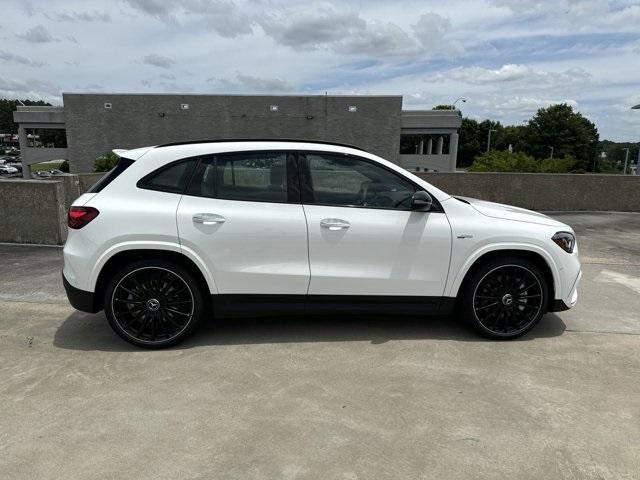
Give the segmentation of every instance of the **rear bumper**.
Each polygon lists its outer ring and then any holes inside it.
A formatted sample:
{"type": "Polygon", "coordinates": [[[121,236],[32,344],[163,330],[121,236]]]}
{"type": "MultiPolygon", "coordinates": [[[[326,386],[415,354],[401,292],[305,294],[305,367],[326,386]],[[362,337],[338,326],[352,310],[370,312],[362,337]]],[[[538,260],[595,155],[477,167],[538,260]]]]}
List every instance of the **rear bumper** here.
{"type": "Polygon", "coordinates": [[[73,287],[67,280],[63,272],[62,277],[64,286],[68,300],[73,307],[78,310],[90,313],[95,313],[103,309],[96,306],[95,296],[94,292],[90,292],[73,287]]]}

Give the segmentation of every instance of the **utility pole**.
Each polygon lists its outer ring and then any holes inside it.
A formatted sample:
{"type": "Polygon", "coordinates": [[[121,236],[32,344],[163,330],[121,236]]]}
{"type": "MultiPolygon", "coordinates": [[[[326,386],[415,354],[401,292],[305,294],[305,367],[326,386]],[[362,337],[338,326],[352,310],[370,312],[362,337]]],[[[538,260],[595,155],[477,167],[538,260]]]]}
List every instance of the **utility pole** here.
{"type": "Polygon", "coordinates": [[[553,159],[554,153],[554,147],[552,146],[548,146],[548,147],[550,150],[550,159],[553,159]]]}
{"type": "Polygon", "coordinates": [[[623,173],[623,175],[626,175],[627,166],[629,157],[629,148],[622,149],[626,151],[625,158],[623,173]]]}
{"type": "Polygon", "coordinates": [[[487,148],[486,152],[488,153],[490,151],[491,141],[491,133],[496,131],[495,129],[489,128],[487,142],[487,148]]]}

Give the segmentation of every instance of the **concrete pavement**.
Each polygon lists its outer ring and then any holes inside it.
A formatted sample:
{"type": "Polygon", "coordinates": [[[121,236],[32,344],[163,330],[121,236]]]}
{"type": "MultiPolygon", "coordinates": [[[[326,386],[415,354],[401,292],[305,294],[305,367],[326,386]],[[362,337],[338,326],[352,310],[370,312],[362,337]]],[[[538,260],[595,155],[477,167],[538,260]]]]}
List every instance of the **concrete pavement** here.
{"type": "Polygon", "coordinates": [[[59,277],[61,249],[37,247],[0,246],[0,478],[23,479],[95,478],[246,479],[383,479],[412,478],[636,479],[640,468],[640,214],[555,214],[577,230],[584,274],[578,307],[570,311],[547,315],[537,328],[518,342],[491,342],[480,339],[450,318],[283,318],[211,322],[187,343],[168,351],[142,351],[131,347],[110,331],[103,314],[89,315],[74,311],[66,302],[59,277]]]}

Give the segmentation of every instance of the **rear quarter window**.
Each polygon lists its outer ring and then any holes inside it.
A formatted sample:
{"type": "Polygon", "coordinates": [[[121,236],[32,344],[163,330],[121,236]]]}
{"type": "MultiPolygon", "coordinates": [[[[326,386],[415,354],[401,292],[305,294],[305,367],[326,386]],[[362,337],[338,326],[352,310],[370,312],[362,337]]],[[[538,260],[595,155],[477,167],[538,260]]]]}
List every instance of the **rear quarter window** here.
{"type": "Polygon", "coordinates": [[[130,159],[124,157],[120,157],[119,161],[114,168],[109,171],[89,189],[87,193],[97,193],[101,191],[123,172],[130,166],[135,162],[130,159]]]}

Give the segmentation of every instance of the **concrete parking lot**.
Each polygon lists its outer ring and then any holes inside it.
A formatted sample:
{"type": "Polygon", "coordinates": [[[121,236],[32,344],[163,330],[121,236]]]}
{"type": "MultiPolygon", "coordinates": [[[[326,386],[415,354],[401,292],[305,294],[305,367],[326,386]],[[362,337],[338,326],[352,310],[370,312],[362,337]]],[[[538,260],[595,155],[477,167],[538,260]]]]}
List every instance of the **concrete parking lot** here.
{"type": "Polygon", "coordinates": [[[640,479],[640,214],[566,213],[552,215],[576,228],[584,274],[578,307],[570,311],[546,315],[538,327],[519,341],[488,342],[467,331],[455,318],[341,318],[329,317],[212,321],[184,345],[165,351],[142,351],[127,345],[110,330],[102,313],[90,315],[74,311],[66,302],[60,279],[61,248],[0,245],[0,479],[160,478],[175,479],[463,479],[640,479]]]}

